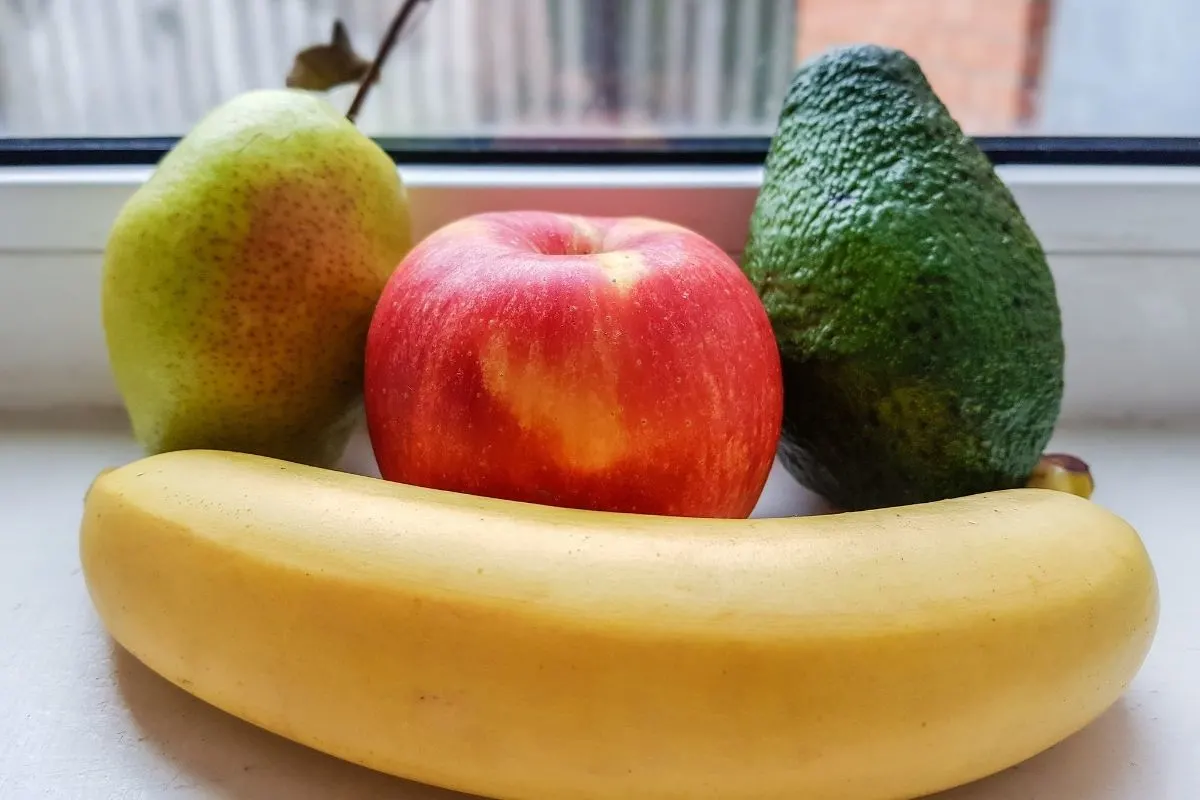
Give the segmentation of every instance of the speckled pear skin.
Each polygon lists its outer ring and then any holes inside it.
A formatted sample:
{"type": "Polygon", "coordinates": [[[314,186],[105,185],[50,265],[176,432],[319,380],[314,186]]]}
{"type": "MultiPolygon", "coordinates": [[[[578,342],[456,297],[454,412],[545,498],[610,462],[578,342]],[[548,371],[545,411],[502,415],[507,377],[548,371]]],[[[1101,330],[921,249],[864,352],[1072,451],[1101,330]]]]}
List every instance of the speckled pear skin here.
{"type": "Polygon", "coordinates": [[[360,408],[365,340],[374,307],[390,274],[412,245],[406,192],[391,159],[340,112],[318,96],[295,90],[264,90],[242,94],[210,113],[162,160],[153,175],[124,206],[112,228],[105,252],[102,280],[102,313],[112,373],[129,415],[135,437],[148,453],[194,448],[234,450],[320,466],[333,466],[343,452],[360,408]]]}

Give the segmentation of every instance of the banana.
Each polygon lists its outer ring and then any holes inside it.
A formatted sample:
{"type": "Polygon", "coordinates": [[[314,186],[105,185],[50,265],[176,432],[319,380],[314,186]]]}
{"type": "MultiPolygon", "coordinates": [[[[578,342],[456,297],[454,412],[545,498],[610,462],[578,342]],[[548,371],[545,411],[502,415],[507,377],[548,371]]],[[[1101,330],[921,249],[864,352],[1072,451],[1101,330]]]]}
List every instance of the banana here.
{"type": "Polygon", "coordinates": [[[85,581],[100,618],[114,639],[157,673],[207,702],[267,730],[349,761],[429,784],[512,800],[771,800],[890,800],[915,797],[983,777],[1044,750],[1089,723],[1122,694],[1149,650],[1159,615],[1156,577],[1138,534],[1117,516],[1082,498],[1045,489],[1018,489],[908,507],[789,519],[700,520],[579,511],[440,492],[241,454],[191,450],[152,456],[98,476],[88,493],[80,532],[85,581]]]}

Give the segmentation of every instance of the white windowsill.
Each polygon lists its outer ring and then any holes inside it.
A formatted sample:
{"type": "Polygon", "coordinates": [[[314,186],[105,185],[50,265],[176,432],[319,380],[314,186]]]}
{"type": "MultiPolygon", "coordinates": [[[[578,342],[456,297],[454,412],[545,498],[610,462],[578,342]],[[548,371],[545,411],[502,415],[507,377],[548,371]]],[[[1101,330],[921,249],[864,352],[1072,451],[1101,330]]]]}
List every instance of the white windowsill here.
{"type": "MultiPolygon", "coordinates": [[[[85,487],[101,468],[133,460],[139,453],[117,418],[38,418],[0,413],[0,639],[12,658],[0,658],[0,742],[0,793],[7,797],[156,797],[207,798],[230,795],[253,800],[383,796],[404,800],[449,800],[450,794],[380,775],[293,744],[207,706],[154,675],[108,639],[91,606],[78,568],[77,541],[80,506],[85,487]]],[[[1125,517],[1141,532],[1159,576],[1163,609],[1156,639],[1146,663],[1122,698],[1094,723],[1056,747],[1004,773],[941,795],[936,800],[1195,800],[1200,783],[1194,743],[1200,740],[1200,648],[1196,647],[1195,620],[1200,617],[1200,587],[1193,573],[1200,560],[1200,538],[1193,535],[1191,492],[1200,477],[1200,429],[1169,431],[1074,430],[1060,433],[1051,446],[1080,454],[1093,464],[1099,482],[1095,500],[1125,517]]],[[[805,495],[777,468],[760,504],[759,514],[782,515],[805,510],[805,495]]],[[[346,467],[370,472],[369,449],[360,440],[346,467]]]]}

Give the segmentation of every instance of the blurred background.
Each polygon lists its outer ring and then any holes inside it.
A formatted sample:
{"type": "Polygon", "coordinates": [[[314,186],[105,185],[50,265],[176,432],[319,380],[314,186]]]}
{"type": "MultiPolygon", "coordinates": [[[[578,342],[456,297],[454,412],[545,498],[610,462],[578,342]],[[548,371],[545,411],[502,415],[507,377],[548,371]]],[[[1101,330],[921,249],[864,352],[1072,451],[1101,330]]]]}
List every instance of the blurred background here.
{"type": "MultiPolygon", "coordinates": [[[[434,0],[393,53],[358,122],[371,135],[430,137],[584,137],[629,138],[770,136],[788,81],[800,60],[831,45],[867,40],[901,47],[919,60],[934,87],[968,133],[983,135],[1200,135],[1200,47],[1200,3],[1195,0],[434,0]]],[[[329,40],[334,18],[343,19],[358,53],[370,59],[400,0],[0,0],[0,137],[179,136],[220,101],[249,88],[281,86],[299,49],[329,40]]],[[[348,108],[353,86],[332,91],[333,102],[348,108]]]]}

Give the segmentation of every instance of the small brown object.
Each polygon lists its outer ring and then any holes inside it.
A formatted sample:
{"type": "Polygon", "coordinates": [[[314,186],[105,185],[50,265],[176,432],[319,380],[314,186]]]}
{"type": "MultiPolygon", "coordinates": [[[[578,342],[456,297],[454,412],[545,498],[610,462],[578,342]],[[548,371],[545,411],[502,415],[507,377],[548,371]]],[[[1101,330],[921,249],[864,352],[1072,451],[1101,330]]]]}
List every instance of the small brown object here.
{"type": "Polygon", "coordinates": [[[335,20],[330,43],[312,46],[303,50],[296,56],[286,80],[287,87],[316,91],[326,91],[336,86],[362,81],[370,70],[371,62],[359,56],[353,49],[348,32],[341,20],[335,20]]]}
{"type": "Polygon", "coordinates": [[[1026,486],[1030,488],[1041,488],[1061,491],[1077,495],[1086,499],[1090,498],[1094,490],[1094,480],[1087,463],[1074,455],[1059,453],[1045,453],[1041,458],[1031,474],[1026,486]]]}

